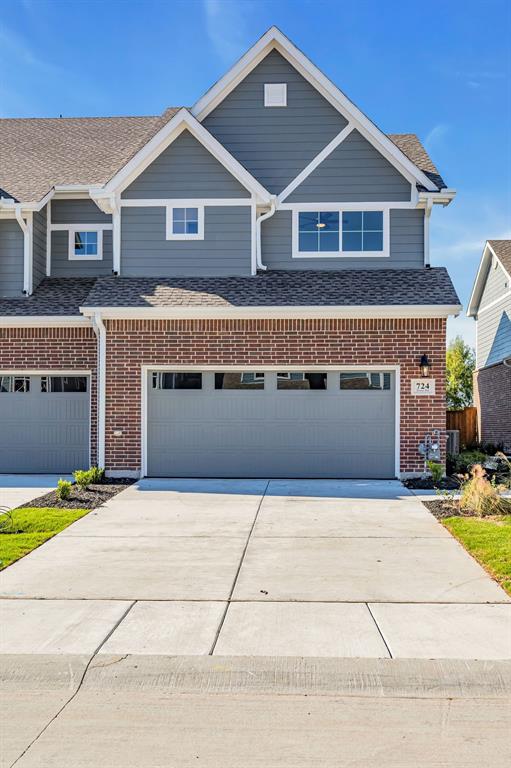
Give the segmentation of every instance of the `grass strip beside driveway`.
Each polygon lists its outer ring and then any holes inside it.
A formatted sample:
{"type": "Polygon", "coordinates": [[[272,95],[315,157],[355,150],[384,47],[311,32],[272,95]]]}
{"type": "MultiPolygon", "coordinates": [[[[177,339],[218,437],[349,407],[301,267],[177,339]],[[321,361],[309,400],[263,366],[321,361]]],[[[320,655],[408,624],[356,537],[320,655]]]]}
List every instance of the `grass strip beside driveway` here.
{"type": "Polygon", "coordinates": [[[9,521],[4,521],[5,525],[0,531],[0,570],[6,567],[27,554],[89,512],[89,509],[64,509],[48,507],[40,508],[20,508],[12,511],[9,521]]]}
{"type": "Polygon", "coordinates": [[[511,517],[485,518],[463,517],[457,516],[440,520],[450,532],[485,569],[500,585],[511,596],[511,517]]]}

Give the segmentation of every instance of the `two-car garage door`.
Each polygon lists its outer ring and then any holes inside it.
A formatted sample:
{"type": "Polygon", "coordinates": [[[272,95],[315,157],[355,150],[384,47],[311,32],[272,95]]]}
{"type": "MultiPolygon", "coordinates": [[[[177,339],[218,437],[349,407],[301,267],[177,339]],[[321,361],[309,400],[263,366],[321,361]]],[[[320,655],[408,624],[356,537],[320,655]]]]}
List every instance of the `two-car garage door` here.
{"type": "Polygon", "coordinates": [[[395,372],[376,370],[342,371],[268,371],[178,372],[153,370],[148,372],[147,391],[147,475],[154,476],[226,477],[390,478],[395,476],[395,372]]]}
{"type": "Polygon", "coordinates": [[[90,400],[90,378],[85,375],[67,375],[22,373],[14,375],[0,375],[0,473],[66,473],[89,466],[90,400]]]}

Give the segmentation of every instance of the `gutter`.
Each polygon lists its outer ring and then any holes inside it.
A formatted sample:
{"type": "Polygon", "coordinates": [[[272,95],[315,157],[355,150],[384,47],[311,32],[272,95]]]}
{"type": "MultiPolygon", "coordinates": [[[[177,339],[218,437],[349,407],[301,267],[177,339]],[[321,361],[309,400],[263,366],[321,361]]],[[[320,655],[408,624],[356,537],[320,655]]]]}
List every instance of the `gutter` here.
{"type": "Polygon", "coordinates": [[[267,267],[262,262],[261,230],[261,226],[262,222],[272,217],[276,210],[276,195],[272,195],[270,206],[270,210],[266,213],[257,218],[256,223],[256,268],[263,271],[267,271],[267,267]]]}
{"type": "Polygon", "coordinates": [[[100,312],[96,312],[92,316],[93,329],[98,339],[97,384],[97,407],[98,411],[97,422],[97,466],[101,468],[105,468],[105,441],[106,409],[106,328],[102,319],[100,312]]]}

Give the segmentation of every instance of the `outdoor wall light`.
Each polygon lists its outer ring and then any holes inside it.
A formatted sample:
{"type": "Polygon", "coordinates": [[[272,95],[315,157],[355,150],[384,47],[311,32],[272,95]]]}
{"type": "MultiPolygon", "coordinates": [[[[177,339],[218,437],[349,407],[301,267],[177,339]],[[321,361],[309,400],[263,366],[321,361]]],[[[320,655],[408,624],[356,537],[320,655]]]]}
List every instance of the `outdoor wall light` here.
{"type": "Polygon", "coordinates": [[[428,377],[430,372],[430,366],[431,368],[430,362],[427,355],[423,354],[420,360],[420,368],[422,377],[428,377]]]}

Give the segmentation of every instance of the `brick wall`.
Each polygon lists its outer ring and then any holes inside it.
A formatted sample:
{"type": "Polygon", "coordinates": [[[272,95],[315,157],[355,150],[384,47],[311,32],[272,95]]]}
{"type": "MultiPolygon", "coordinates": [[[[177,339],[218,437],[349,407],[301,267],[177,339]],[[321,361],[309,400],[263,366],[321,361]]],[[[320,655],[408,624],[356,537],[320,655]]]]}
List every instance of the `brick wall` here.
{"type": "Polygon", "coordinates": [[[96,363],[97,349],[96,338],[91,328],[0,328],[0,370],[10,369],[57,370],[91,370],[91,400],[92,404],[91,431],[92,462],[96,463],[97,429],[97,415],[96,363]]]}
{"type": "Polygon", "coordinates": [[[401,472],[422,472],[423,462],[417,451],[417,443],[433,428],[445,431],[445,319],[425,319],[408,320],[312,320],[171,320],[151,321],[131,320],[107,321],[107,394],[106,463],[108,470],[140,469],[141,421],[141,365],[255,365],[352,365],[371,366],[399,364],[401,369],[401,472]],[[436,396],[412,397],[410,379],[419,376],[419,360],[423,352],[427,353],[432,364],[432,375],[436,380],[436,396]],[[114,437],[113,430],[122,430],[122,437],[114,437]]]}
{"type": "Polygon", "coordinates": [[[481,442],[503,443],[506,450],[511,452],[511,368],[502,363],[476,371],[474,377],[474,401],[478,409],[478,429],[481,442]]]}

